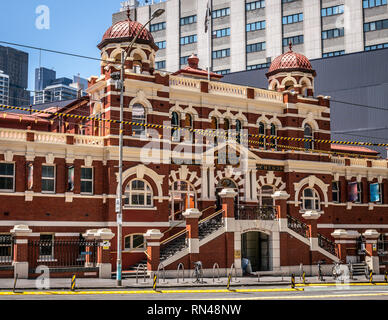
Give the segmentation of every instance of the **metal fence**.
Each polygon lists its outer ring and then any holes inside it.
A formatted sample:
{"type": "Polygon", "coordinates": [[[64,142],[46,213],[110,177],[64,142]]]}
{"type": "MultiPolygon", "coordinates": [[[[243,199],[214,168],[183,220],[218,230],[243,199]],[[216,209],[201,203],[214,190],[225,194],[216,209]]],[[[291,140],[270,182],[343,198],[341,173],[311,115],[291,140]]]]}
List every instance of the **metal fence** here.
{"type": "Polygon", "coordinates": [[[12,263],[13,258],[14,238],[10,235],[0,235],[0,265],[11,265],[12,263]]]}
{"type": "Polygon", "coordinates": [[[277,210],[275,206],[253,206],[241,205],[237,207],[238,209],[236,213],[236,219],[239,220],[276,220],[277,218],[277,210]]]}
{"type": "Polygon", "coordinates": [[[289,215],[287,216],[288,224],[288,228],[292,230],[302,236],[308,239],[310,238],[310,230],[308,225],[304,223],[289,215]]]}
{"type": "Polygon", "coordinates": [[[81,239],[77,240],[32,240],[28,242],[29,258],[29,263],[31,268],[35,268],[39,265],[45,265],[49,267],[95,267],[97,262],[97,252],[98,242],[81,239]]]}
{"type": "Polygon", "coordinates": [[[319,247],[320,247],[332,254],[336,256],[338,255],[337,252],[337,247],[335,243],[329,239],[318,233],[318,243],[319,247]]]}

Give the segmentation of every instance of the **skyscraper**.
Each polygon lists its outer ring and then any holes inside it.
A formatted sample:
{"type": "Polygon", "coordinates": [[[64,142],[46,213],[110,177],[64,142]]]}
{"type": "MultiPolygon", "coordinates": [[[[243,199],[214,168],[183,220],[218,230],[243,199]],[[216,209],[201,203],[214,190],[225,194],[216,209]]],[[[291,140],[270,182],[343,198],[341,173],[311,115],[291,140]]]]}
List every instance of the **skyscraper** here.
{"type": "Polygon", "coordinates": [[[4,73],[4,72],[0,70],[0,104],[8,105],[9,93],[9,76],[5,74],[4,73]]]}
{"type": "Polygon", "coordinates": [[[42,90],[48,86],[52,81],[56,79],[56,71],[52,70],[42,67],[35,69],[35,91],[38,91],[42,90]]]}
{"type": "Polygon", "coordinates": [[[9,76],[9,99],[8,104],[15,106],[30,105],[30,94],[27,90],[28,84],[28,53],[8,47],[0,46],[0,68],[3,72],[9,76]]]}

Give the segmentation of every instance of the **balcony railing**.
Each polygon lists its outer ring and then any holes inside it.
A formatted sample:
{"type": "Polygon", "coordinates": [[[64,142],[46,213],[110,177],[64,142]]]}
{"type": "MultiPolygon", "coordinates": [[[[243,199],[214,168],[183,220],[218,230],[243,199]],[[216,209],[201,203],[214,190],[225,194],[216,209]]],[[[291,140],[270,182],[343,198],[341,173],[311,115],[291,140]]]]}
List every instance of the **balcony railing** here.
{"type": "Polygon", "coordinates": [[[237,207],[236,214],[236,219],[239,220],[276,220],[278,216],[276,207],[272,206],[253,206],[241,205],[237,207]]]}

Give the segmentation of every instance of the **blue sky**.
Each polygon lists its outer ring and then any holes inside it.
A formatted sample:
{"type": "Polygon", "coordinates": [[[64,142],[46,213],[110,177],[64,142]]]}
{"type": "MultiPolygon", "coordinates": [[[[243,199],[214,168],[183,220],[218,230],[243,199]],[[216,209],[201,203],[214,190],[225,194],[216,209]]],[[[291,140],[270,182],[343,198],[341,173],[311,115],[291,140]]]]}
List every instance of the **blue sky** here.
{"type": "MultiPolygon", "coordinates": [[[[96,46],[101,40],[104,33],[111,25],[113,13],[119,11],[121,0],[17,0],[10,1],[0,0],[0,10],[2,17],[0,21],[0,41],[5,41],[72,53],[99,58],[99,51],[96,46]],[[50,10],[50,28],[41,30],[36,27],[36,21],[39,16],[36,12],[36,8],[41,5],[46,5],[50,10]]],[[[81,77],[87,78],[92,75],[99,75],[99,62],[50,53],[42,52],[41,59],[41,66],[53,69],[57,72],[57,77],[67,77],[71,78],[79,73],[81,77]]],[[[29,53],[29,89],[34,91],[35,68],[39,67],[39,51],[15,47],[15,48],[29,53]]]]}

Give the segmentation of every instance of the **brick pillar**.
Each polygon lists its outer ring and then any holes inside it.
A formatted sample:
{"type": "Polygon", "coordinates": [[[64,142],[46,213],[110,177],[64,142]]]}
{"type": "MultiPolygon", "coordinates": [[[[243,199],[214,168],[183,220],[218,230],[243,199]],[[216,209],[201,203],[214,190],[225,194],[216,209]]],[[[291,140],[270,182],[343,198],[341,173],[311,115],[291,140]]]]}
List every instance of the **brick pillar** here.
{"type": "Polygon", "coordinates": [[[275,201],[275,205],[277,210],[277,214],[279,221],[280,225],[283,226],[287,227],[287,200],[289,199],[290,195],[285,191],[276,191],[272,196],[272,197],[275,201]]]}
{"type": "Polygon", "coordinates": [[[87,230],[82,236],[84,237],[87,242],[85,248],[85,254],[86,252],[85,259],[85,267],[91,267],[91,257],[92,259],[90,252],[92,252],[92,247],[93,243],[96,239],[96,237],[97,229],[90,229],[92,230],[87,230]]]}
{"type": "Polygon", "coordinates": [[[157,229],[153,229],[151,230],[147,230],[147,232],[143,235],[145,240],[146,240],[147,246],[147,269],[150,271],[157,271],[160,261],[160,240],[163,236],[163,234],[157,229]]]}
{"type": "Polygon", "coordinates": [[[98,240],[97,257],[97,266],[99,269],[99,278],[107,279],[111,279],[112,265],[110,259],[110,247],[111,245],[110,240],[114,239],[115,234],[109,229],[99,229],[96,234],[96,239],[98,240]]]}
{"type": "Polygon", "coordinates": [[[199,210],[195,208],[190,208],[192,209],[188,209],[182,214],[186,220],[187,239],[189,247],[190,259],[189,257],[190,265],[188,269],[194,268],[193,263],[200,260],[199,253],[200,253],[199,246],[199,236],[198,225],[199,219],[202,214],[199,210]]]}
{"type": "Polygon", "coordinates": [[[10,231],[14,238],[14,249],[13,247],[14,253],[13,263],[14,269],[14,275],[18,274],[18,279],[27,279],[29,271],[28,266],[28,239],[32,231],[27,225],[16,225],[10,231]]]}
{"type": "Polygon", "coordinates": [[[338,250],[339,258],[343,263],[347,263],[347,255],[355,255],[356,249],[355,250],[356,244],[356,240],[360,235],[358,232],[354,231],[349,231],[342,229],[336,229],[331,235],[335,240],[338,250]]]}
{"type": "Polygon", "coordinates": [[[372,229],[368,229],[362,234],[365,238],[366,242],[366,255],[365,260],[369,267],[373,272],[375,274],[380,274],[379,258],[377,252],[377,240],[380,234],[376,230],[372,229]]]}
{"type": "Polygon", "coordinates": [[[229,269],[234,262],[236,269],[238,273],[241,273],[241,258],[235,259],[235,245],[234,241],[235,221],[235,198],[239,194],[233,189],[227,188],[222,190],[219,194],[221,198],[222,202],[223,216],[224,221],[226,230],[225,237],[225,242],[226,246],[225,248],[226,256],[225,267],[229,269]]]}

